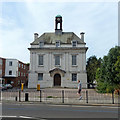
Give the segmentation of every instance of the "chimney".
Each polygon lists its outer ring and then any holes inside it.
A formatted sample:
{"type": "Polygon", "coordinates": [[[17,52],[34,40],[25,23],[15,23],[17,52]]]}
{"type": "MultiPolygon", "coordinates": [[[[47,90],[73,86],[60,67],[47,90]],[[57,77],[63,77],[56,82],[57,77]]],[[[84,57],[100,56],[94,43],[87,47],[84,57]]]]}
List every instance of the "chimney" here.
{"type": "Polygon", "coordinates": [[[81,39],[84,43],[84,34],[86,33],[82,32],[80,33],[81,37],[81,39]]]}
{"type": "Polygon", "coordinates": [[[39,34],[38,33],[34,33],[34,40],[36,40],[37,39],[39,34]]]}

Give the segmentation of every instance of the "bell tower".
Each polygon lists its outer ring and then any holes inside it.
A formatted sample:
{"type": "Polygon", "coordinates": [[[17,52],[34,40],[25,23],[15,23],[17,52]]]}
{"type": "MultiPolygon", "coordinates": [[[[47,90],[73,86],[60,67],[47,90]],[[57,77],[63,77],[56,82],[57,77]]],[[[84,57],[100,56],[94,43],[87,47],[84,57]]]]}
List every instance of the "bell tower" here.
{"type": "Polygon", "coordinates": [[[57,15],[55,18],[55,33],[58,34],[62,34],[62,16],[61,15],[57,15]]]}

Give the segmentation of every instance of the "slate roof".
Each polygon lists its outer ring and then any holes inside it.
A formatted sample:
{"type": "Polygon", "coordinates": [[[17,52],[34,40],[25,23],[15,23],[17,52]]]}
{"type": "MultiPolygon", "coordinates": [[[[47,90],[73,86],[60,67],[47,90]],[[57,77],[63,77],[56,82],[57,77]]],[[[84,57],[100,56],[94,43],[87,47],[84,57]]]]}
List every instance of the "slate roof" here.
{"type": "Polygon", "coordinates": [[[55,34],[55,32],[50,32],[52,33],[44,33],[39,37],[32,42],[31,45],[34,45],[39,44],[40,41],[44,41],[45,44],[54,44],[57,42],[55,41],[60,41],[62,45],[63,44],[71,44],[72,39],[73,40],[77,40],[77,43],[80,44],[87,44],[79,38],[74,32],[62,32],[62,34],[55,34]]]}

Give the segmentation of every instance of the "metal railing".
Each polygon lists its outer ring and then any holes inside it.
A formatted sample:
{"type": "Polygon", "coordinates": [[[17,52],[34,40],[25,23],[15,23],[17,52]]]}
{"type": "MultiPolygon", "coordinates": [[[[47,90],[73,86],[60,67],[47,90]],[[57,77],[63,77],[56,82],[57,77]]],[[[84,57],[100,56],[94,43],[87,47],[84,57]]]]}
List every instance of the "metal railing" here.
{"type": "Polygon", "coordinates": [[[98,93],[94,90],[88,89],[83,89],[81,93],[83,99],[79,100],[79,95],[77,93],[77,89],[41,89],[40,91],[27,89],[23,91],[19,90],[16,90],[2,91],[2,98],[0,100],[5,101],[10,101],[8,100],[17,101],[21,101],[19,102],[26,101],[36,102],[53,103],[58,103],[75,104],[86,104],[90,103],[95,104],[118,104],[118,97],[119,95],[114,93],[114,91],[111,93],[98,93]]]}

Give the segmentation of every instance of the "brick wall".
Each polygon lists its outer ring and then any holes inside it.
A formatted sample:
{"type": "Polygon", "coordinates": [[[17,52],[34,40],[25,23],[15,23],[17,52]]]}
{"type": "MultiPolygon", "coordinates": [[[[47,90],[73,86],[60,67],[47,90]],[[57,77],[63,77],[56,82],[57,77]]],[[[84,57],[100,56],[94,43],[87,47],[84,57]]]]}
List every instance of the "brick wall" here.
{"type": "Polygon", "coordinates": [[[28,84],[28,75],[29,65],[27,64],[25,64],[19,61],[18,64],[18,74],[17,83],[16,83],[19,87],[21,83],[24,83],[24,86],[27,86],[28,84]]]}
{"type": "Polygon", "coordinates": [[[5,61],[7,61],[3,58],[2,71],[2,75],[4,78],[5,74],[5,61]]]}
{"type": "Polygon", "coordinates": [[[4,58],[0,58],[0,71],[2,71],[0,75],[0,79],[1,78],[5,76],[5,59],[4,58]]]}

